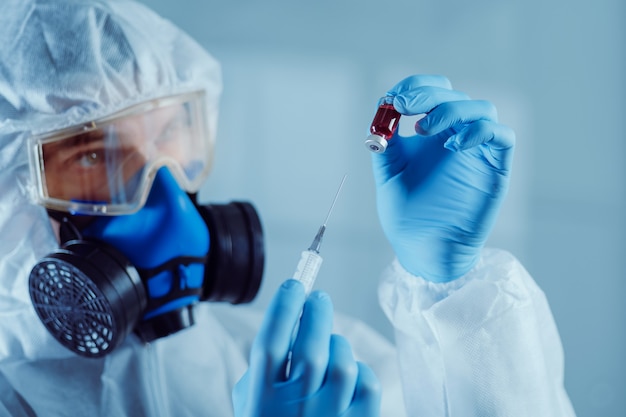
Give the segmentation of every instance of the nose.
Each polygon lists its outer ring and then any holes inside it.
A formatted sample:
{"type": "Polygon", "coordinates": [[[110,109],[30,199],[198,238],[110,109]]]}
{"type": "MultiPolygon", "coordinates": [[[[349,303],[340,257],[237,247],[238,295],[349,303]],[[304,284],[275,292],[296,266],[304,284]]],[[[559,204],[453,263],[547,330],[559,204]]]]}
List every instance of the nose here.
{"type": "Polygon", "coordinates": [[[179,186],[167,167],[162,167],[157,171],[145,205],[135,213],[128,215],[100,217],[83,231],[83,235],[105,241],[122,251],[134,265],[140,268],[152,268],[178,256],[204,256],[208,252],[209,242],[208,228],[188,195],[179,186]]]}

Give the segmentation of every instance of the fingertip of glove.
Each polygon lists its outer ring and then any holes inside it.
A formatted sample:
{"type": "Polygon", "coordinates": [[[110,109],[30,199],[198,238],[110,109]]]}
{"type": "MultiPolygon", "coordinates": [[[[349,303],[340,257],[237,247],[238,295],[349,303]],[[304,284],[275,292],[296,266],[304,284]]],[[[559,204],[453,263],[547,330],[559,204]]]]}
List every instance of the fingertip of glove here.
{"type": "Polygon", "coordinates": [[[310,293],[309,297],[310,299],[330,302],[331,300],[330,295],[323,291],[317,290],[310,293]]]}
{"type": "Polygon", "coordinates": [[[461,150],[461,146],[458,140],[457,141],[455,137],[451,137],[453,138],[450,138],[445,142],[443,146],[447,149],[451,151],[456,152],[461,150]]]}
{"type": "Polygon", "coordinates": [[[400,95],[394,95],[393,104],[395,110],[402,114],[406,113],[407,102],[405,97],[400,95]]]}
{"type": "Polygon", "coordinates": [[[295,291],[299,289],[303,291],[304,293],[304,285],[299,281],[295,279],[291,278],[289,279],[288,279],[282,283],[280,289],[283,290],[291,291],[295,291]]]}

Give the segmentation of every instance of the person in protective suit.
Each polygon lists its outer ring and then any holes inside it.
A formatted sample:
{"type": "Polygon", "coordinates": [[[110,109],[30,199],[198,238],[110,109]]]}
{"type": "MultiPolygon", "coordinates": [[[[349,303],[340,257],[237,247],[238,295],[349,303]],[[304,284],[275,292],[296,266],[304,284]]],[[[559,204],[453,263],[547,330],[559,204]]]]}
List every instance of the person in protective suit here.
{"type": "Polygon", "coordinates": [[[372,155],[381,223],[397,257],[382,276],[378,298],[395,331],[395,345],[354,319],[333,326],[333,311],[329,296],[317,290],[308,296],[300,282],[289,280],[279,287],[263,318],[233,308],[217,313],[210,301],[249,302],[259,288],[263,267],[262,229],[255,209],[248,201],[204,206],[194,197],[211,166],[221,84],[219,64],[186,34],[145,7],[129,0],[8,0],[0,17],[0,344],[0,415],[21,416],[404,416],[571,416],[575,415],[563,386],[563,355],[558,333],[544,294],[511,253],[484,247],[508,187],[515,139],[512,130],[498,123],[494,105],[457,92],[445,77],[430,75],[407,76],[387,92],[396,111],[404,115],[425,114],[412,137],[393,136],[384,153],[372,155]]]}

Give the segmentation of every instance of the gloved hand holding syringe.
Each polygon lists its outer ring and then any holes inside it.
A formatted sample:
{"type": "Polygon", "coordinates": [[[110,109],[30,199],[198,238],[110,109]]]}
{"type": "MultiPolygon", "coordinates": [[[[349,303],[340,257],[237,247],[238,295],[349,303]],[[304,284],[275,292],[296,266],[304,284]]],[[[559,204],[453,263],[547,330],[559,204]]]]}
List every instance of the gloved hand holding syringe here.
{"type": "Polygon", "coordinates": [[[328,214],[309,248],[303,252],[294,275],[295,279],[289,279],[282,283],[268,306],[265,317],[251,346],[249,368],[233,389],[233,404],[235,408],[235,415],[243,417],[258,416],[271,416],[292,417],[296,416],[359,417],[372,417],[380,415],[381,390],[379,381],[372,369],[356,359],[349,341],[344,337],[333,332],[333,306],[329,295],[323,291],[310,292],[322,261],[319,252],[322,238],[329,218],[346,177],[344,176],[328,214]]]}
{"type": "Polygon", "coordinates": [[[301,253],[301,256],[296,268],[293,278],[299,281],[304,285],[306,294],[309,294],[313,286],[323,260],[319,253],[322,239],[326,229],[326,225],[335,205],[337,199],[347,176],[346,173],[343,177],[338,189],[332,202],[331,206],[323,223],[320,227],[309,248],[301,253]]]}
{"type": "MultiPolygon", "coordinates": [[[[323,260],[319,253],[322,239],[326,229],[326,225],[333,210],[338,197],[347,176],[345,173],[334,197],[330,208],[324,221],[318,230],[309,248],[303,251],[292,278],[299,281],[303,284],[307,297],[311,291],[323,260]]],[[[291,367],[292,350],[289,350],[285,372],[285,377],[289,378],[291,367]]],[[[293,347],[294,342],[299,330],[299,320],[292,332],[291,347],[293,347]]]]}

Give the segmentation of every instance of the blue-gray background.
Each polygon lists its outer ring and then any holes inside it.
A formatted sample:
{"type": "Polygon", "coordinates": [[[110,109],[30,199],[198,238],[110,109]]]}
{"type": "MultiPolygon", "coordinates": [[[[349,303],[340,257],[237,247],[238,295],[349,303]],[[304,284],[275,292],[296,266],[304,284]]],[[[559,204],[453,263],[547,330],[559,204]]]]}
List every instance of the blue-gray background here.
{"type": "Polygon", "coordinates": [[[403,77],[416,73],[439,73],[448,76],[456,88],[478,98],[490,99],[497,105],[501,121],[515,128],[518,140],[512,188],[489,244],[513,251],[547,293],[562,337],[566,362],[566,385],[579,417],[626,416],[626,302],[626,229],[625,144],[626,4],[623,0],[570,1],[564,0],[449,0],[429,1],[409,0],[225,1],[203,0],[145,0],[152,8],[187,31],[223,63],[224,89],[215,167],[200,196],[216,202],[238,199],[252,200],[262,214],[267,240],[266,279],[255,305],[264,307],[278,282],[291,275],[301,250],[307,246],[325,215],[343,173],[349,173],[344,190],[331,219],[323,249],[325,260],[316,286],[331,293],[337,310],[362,318],[388,337],[393,337],[377,305],[376,288],[379,274],[393,256],[378,224],[369,153],[362,145],[378,97],[403,77]]]}

